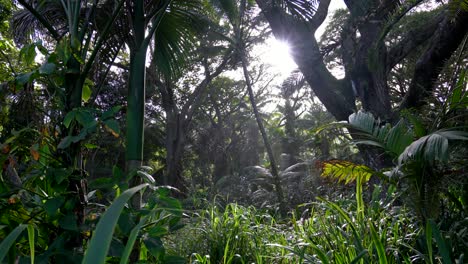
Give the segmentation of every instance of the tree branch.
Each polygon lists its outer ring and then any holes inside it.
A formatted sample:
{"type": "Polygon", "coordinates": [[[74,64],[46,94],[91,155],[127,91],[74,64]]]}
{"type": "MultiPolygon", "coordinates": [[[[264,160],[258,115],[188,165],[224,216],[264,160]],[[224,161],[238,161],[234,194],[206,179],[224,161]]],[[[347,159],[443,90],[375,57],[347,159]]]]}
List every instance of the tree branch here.
{"type": "Polygon", "coordinates": [[[231,53],[229,51],[223,58],[222,62],[217,66],[213,73],[210,73],[208,69],[206,69],[206,76],[204,80],[197,86],[183,107],[181,111],[181,115],[188,120],[191,120],[195,110],[197,109],[200,102],[200,96],[206,89],[213,79],[220,75],[226,68],[229,62],[231,57],[231,53]]]}
{"type": "Polygon", "coordinates": [[[413,78],[407,93],[400,106],[400,109],[422,106],[423,100],[432,92],[435,83],[439,74],[442,70],[445,63],[456,50],[468,32],[468,11],[462,11],[455,17],[447,13],[446,17],[432,38],[427,49],[419,59],[416,64],[413,78]]]}
{"type": "Polygon", "coordinates": [[[62,38],[61,37],[51,24],[46,20],[44,16],[43,16],[36,10],[24,0],[18,0],[18,2],[30,12],[33,14],[36,19],[38,19],[41,24],[45,27],[46,27],[49,32],[56,41],[58,41],[62,38]]]}
{"type": "MultiPolygon", "coordinates": [[[[295,62],[299,67],[315,94],[330,112],[339,120],[347,120],[348,116],[353,112],[354,106],[354,101],[349,100],[340,95],[345,93],[345,90],[350,89],[350,85],[338,80],[329,72],[324,63],[322,55],[317,42],[314,36],[315,29],[311,25],[298,20],[285,13],[286,12],[278,7],[271,6],[267,0],[255,0],[258,4],[269,23],[275,36],[280,39],[284,39],[293,44],[291,52],[295,62]]],[[[325,12],[329,0],[325,0],[321,3],[320,12],[318,11],[317,23],[323,18],[321,12],[325,12]]]]}
{"type": "Polygon", "coordinates": [[[438,29],[439,25],[444,18],[443,12],[435,17],[430,21],[419,28],[411,30],[403,37],[401,41],[388,51],[387,62],[387,70],[390,71],[394,66],[400,62],[412,52],[413,52],[415,48],[423,44],[430,38],[434,35],[434,32],[438,29]]]}
{"type": "Polygon", "coordinates": [[[310,22],[310,26],[314,29],[314,33],[316,31],[319,26],[323,23],[327,16],[328,12],[329,5],[331,1],[332,0],[321,0],[317,9],[317,10],[312,19],[310,22]]]}

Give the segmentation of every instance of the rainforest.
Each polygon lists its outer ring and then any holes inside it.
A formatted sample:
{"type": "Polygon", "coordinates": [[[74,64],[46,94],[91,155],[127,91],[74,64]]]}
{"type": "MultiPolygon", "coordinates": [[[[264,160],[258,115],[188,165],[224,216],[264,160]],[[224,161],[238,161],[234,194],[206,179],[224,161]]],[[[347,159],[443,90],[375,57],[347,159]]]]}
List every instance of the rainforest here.
{"type": "Polygon", "coordinates": [[[0,0],[0,263],[16,264],[31,263],[165,263],[238,264],[290,263],[385,264],[389,263],[468,264],[468,0],[0,0]]]}

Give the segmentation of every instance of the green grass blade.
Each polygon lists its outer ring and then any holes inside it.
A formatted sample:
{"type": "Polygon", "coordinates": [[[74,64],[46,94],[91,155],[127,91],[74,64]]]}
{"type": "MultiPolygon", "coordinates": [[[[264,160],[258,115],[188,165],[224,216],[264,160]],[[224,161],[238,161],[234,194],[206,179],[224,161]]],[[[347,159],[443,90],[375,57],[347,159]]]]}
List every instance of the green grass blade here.
{"type": "Polygon", "coordinates": [[[356,196],[357,214],[358,222],[362,222],[364,219],[365,218],[364,213],[365,208],[364,204],[363,195],[363,180],[362,178],[364,177],[361,172],[357,177],[356,180],[356,196]]]}
{"type": "Polygon", "coordinates": [[[425,234],[426,236],[426,240],[427,252],[429,261],[428,262],[432,264],[433,264],[433,256],[432,239],[432,228],[429,222],[429,220],[426,224],[425,234]]]}
{"type": "Polygon", "coordinates": [[[379,260],[379,264],[387,264],[387,258],[385,253],[385,249],[379,237],[373,224],[371,222],[369,226],[370,228],[371,236],[374,244],[376,248],[379,260]]]}
{"type": "Polygon", "coordinates": [[[368,251],[366,250],[361,251],[355,258],[354,258],[350,264],[354,264],[358,263],[358,261],[362,259],[367,253],[368,251]]]}
{"type": "Polygon", "coordinates": [[[27,227],[28,235],[29,244],[30,248],[30,252],[31,264],[34,264],[35,256],[35,246],[34,248],[35,242],[35,231],[33,226],[32,225],[28,225],[27,227]]]}
{"type": "Polygon", "coordinates": [[[328,257],[325,252],[318,247],[314,245],[310,245],[311,247],[317,255],[317,257],[321,260],[323,264],[329,264],[330,262],[329,258],[328,257]]]}
{"type": "Polygon", "coordinates": [[[117,223],[122,210],[129,199],[136,193],[148,185],[149,184],[143,184],[127,190],[120,195],[112,204],[103,215],[99,221],[97,225],[94,233],[91,239],[86,252],[82,264],[96,264],[105,263],[106,256],[111,243],[112,238],[115,227],[117,223]]]}
{"type": "Polygon", "coordinates": [[[146,216],[140,220],[139,224],[132,229],[125,248],[120,261],[120,264],[124,264],[128,263],[129,258],[135,242],[138,234],[141,228],[146,222],[148,220],[148,216],[146,216]]]}
{"type": "Polygon", "coordinates": [[[450,252],[445,242],[440,233],[439,229],[436,225],[434,221],[432,220],[433,219],[429,220],[429,224],[430,224],[434,234],[434,237],[436,241],[439,251],[440,255],[442,256],[443,264],[451,264],[452,262],[450,256],[450,252]]]}
{"type": "Polygon", "coordinates": [[[21,233],[22,233],[25,228],[26,230],[27,225],[20,225],[14,229],[1,243],[0,246],[0,263],[1,263],[6,255],[7,255],[10,248],[16,240],[21,233]]]}

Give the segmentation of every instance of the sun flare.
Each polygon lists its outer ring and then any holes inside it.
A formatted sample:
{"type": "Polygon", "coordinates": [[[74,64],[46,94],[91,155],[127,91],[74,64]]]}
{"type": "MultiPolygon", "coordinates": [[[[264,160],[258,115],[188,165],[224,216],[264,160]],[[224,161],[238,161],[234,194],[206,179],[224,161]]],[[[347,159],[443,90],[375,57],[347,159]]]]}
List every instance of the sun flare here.
{"type": "Polygon", "coordinates": [[[288,43],[283,41],[276,40],[275,38],[271,38],[266,41],[266,45],[264,49],[264,53],[262,56],[262,60],[267,63],[271,65],[279,74],[283,75],[289,75],[289,73],[297,67],[296,63],[295,63],[290,54],[290,47],[288,43]]]}

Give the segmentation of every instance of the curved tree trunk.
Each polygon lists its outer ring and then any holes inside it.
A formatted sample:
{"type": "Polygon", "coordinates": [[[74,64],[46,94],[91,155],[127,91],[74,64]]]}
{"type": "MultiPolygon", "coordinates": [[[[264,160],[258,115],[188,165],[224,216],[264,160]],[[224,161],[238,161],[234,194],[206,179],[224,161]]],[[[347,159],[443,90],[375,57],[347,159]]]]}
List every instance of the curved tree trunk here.
{"type": "MultiPolygon", "coordinates": [[[[399,109],[421,105],[424,99],[431,94],[437,78],[443,67],[445,62],[453,53],[462,41],[468,30],[468,11],[460,9],[456,14],[444,9],[437,15],[419,27],[406,33],[396,45],[388,47],[385,42],[385,38],[388,33],[406,13],[413,6],[408,6],[406,10],[400,7],[397,1],[357,1],[345,0],[350,16],[343,28],[339,43],[342,48],[341,58],[344,66],[346,75],[344,79],[338,80],[332,76],[325,66],[321,52],[314,35],[315,31],[323,22],[326,17],[330,0],[324,0],[320,1],[314,16],[308,21],[300,20],[288,14],[271,0],[255,0],[258,4],[269,23],[275,36],[291,43],[292,56],[316,95],[332,115],[338,120],[347,120],[348,116],[355,110],[355,99],[359,98],[362,104],[363,109],[372,113],[383,120],[391,120],[393,116],[387,80],[390,71],[416,48],[428,42],[428,46],[418,60],[409,90],[399,109]]],[[[445,7],[451,4],[456,5],[455,1],[450,1],[445,7]]]]}

